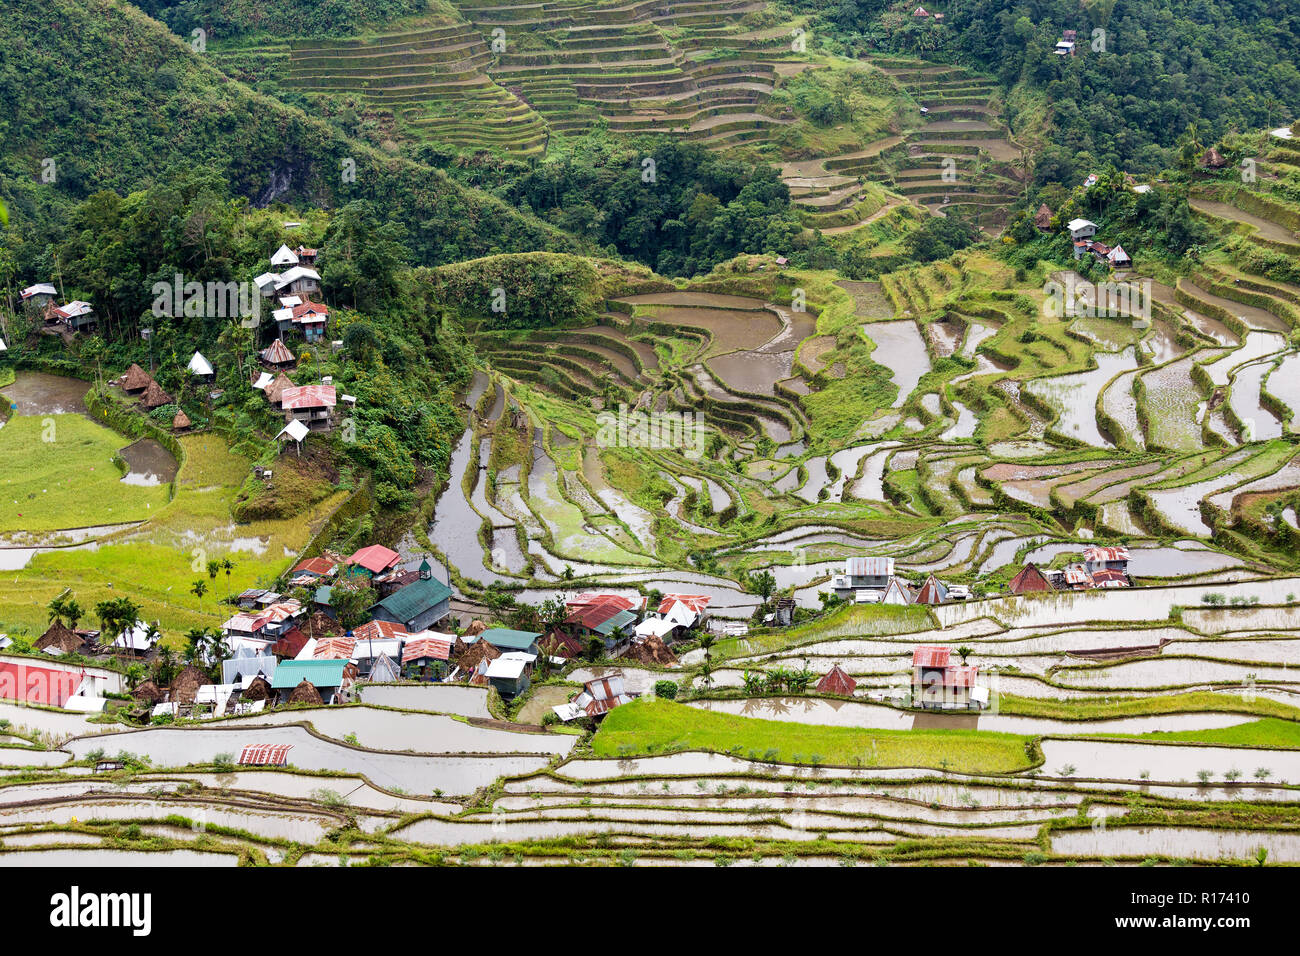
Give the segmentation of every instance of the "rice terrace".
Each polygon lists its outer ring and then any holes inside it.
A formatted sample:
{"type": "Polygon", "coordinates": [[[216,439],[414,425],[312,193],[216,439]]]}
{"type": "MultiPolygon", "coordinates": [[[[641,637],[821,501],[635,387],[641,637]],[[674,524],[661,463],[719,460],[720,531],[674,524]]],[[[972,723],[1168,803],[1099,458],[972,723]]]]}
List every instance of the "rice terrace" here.
{"type": "MultiPolygon", "coordinates": [[[[0,25],[0,276],[0,868],[285,867],[1004,868],[1025,874],[1197,867],[1238,889],[1300,862],[1300,77],[1300,16],[1286,4],[961,0],[827,4],[803,0],[81,0],[12,0],[0,25]],[[188,290],[227,289],[233,312],[188,290]]],[[[1112,886],[1087,917],[1170,916],[1112,886]]],[[[1184,917],[1236,920],[1238,898],[1184,917]]]]}

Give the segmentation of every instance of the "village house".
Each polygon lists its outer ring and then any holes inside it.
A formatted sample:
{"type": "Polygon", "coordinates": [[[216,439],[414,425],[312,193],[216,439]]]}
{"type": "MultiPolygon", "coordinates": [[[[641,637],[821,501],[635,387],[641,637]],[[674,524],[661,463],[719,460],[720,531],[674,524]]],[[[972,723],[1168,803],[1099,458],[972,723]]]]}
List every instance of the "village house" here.
{"type": "Polygon", "coordinates": [[[400,657],[403,674],[407,679],[431,681],[447,676],[450,669],[450,659],[455,640],[453,635],[430,631],[426,631],[410,636],[405,642],[400,657]]]}
{"type": "Polygon", "coordinates": [[[356,678],[356,667],[350,661],[341,659],[283,660],[277,667],[271,685],[281,704],[295,702],[290,698],[303,682],[310,684],[324,704],[342,703],[350,697],[352,686],[356,678]]]}
{"type": "Polygon", "coordinates": [[[635,626],[634,633],[643,637],[652,634],[664,640],[678,640],[684,638],[690,630],[705,623],[710,596],[671,593],[664,594],[656,610],[648,612],[644,620],[635,626]]]}
{"type": "Polygon", "coordinates": [[[20,290],[20,301],[22,305],[34,308],[44,313],[57,295],[57,291],[54,285],[49,283],[38,283],[20,290]]]}
{"type": "Polygon", "coordinates": [[[474,638],[467,638],[467,641],[482,641],[491,645],[503,653],[515,651],[524,652],[536,655],[539,650],[538,641],[542,638],[542,633],[502,628],[487,628],[474,638]]]}
{"type": "Polygon", "coordinates": [[[361,573],[368,577],[380,575],[397,566],[400,561],[399,553],[384,546],[375,544],[364,547],[359,549],[346,559],[349,570],[355,573],[361,573]]]}
{"type": "Polygon", "coordinates": [[[1095,235],[1097,227],[1095,223],[1089,220],[1080,218],[1077,218],[1070,221],[1067,225],[1067,231],[1070,233],[1071,239],[1077,243],[1080,240],[1091,238],[1095,235]]]}
{"type": "Polygon", "coordinates": [[[282,307],[271,314],[282,337],[292,331],[299,331],[309,343],[324,339],[328,323],[329,311],[325,305],[309,301],[301,301],[296,297],[281,299],[282,307]]]}
{"type": "Polygon", "coordinates": [[[423,631],[442,620],[449,614],[450,606],[451,588],[431,576],[417,581],[380,600],[370,610],[372,619],[400,623],[410,632],[423,631]]]}
{"type": "Polygon", "coordinates": [[[583,593],[566,602],[567,616],[553,630],[577,641],[584,649],[594,640],[600,641],[607,651],[611,651],[633,635],[643,601],[618,595],[597,593],[583,593]]]}
{"type": "Polygon", "coordinates": [[[261,362],[275,369],[282,369],[291,365],[295,362],[295,357],[281,339],[277,338],[265,349],[260,352],[261,362]]]}
{"type": "Polygon", "coordinates": [[[951,650],[945,646],[919,645],[913,651],[912,706],[923,709],[958,710],[978,710],[987,705],[989,700],[988,689],[976,685],[979,666],[951,663],[951,650]]]}
{"type": "Polygon", "coordinates": [[[879,600],[894,574],[894,559],[890,557],[851,557],[846,559],[844,572],[832,578],[831,586],[838,597],[860,603],[873,603],[879,600]]]}
{"type": "Polygon", "coordinates": [[[484,662],[482,673],[490,686],[494,687],[503,698],[512,698],[527,691],[537,654],[523,651],[509,651],[492,660],[484,662]]]}
{"type": "Polygon", "coordinates": [[[55,326],[61,325],[73,332],[94,332],[98,327],[98,319],[89,303],[77,299],[62,306],[55,307],[47,312],[47,321],[55,326]]]}
{"type": "Polygon", "coordinates": [[[1056,587],[1045,573],[1038,568],[1034,563],[1028,563],[1009,582],[1008,589],[1012,594],[1041,593],[1055,591],[1056,587]]]}
{"type": "Polygon", "coordinates": [[[312,431],[323,431],[331,428],[333,411],[337,403],[336,391],[333,385],[307,385],[284,388],[279,394],[279,402],[288,422],[298,421],[312,431]]]}
{"type": "Polygon", "coordinates": [[[632,698],[625,690],[623,673],[619,671],[586,681],[584,688],[571,702],[553,707],[554,712],[565,722],[581,717],[587,717],[598,720],[615,707],[631,702],[632,698]]]}
{"type": "Polygon", "coordinates": [[[1075,56],[1077,43],[1077,30],[1063,30],[1062,38],[1055,45],[1054,54],[1060,56],[1075,56]]]}

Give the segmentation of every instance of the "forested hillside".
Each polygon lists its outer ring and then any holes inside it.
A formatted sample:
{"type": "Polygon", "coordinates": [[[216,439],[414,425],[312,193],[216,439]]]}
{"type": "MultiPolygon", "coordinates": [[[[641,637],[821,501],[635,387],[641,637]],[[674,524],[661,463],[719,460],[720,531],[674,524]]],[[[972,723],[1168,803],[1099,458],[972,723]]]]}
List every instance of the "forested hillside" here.
{"type": "Polygon", "coordinates": [[[1274,125],[1293,118],[1300,95],[1300,6],[1289,0],[1098,0],[950,0],[929,8],[945,14],[942,24],[912,15],[917,4],[896,0],[796,0],[797,7],[814,12],[834,45],[855,52],[887,50],[982,65],[1009,86],[1019,85],[1048,99],[1056,132],[1039,174],[1069,179],[1082,152],[1096,165],[1108,162],[1149,170],[1159,169],[1188,125],[1197,124],[1210,139],[1231,130],[1274,125]],[[1066,29],[1078,33],[1077,56],[1055,56],[1052,49],[1066,29]]]}
{"type": "Polygon", "coordinates": [[[409,230],[409,247],[418,262],[433,264],[493,253],[540,248],[577,249],[578,243],[532,217],[450,179],[437,170],[351,140],[326,123],[228,80],[183,42],[130,4],[113,0],[13,0],[0,20],[0,190],[7,197],[15,227],[29,240],[15,253],[18,274],[33,271],[29,252],[58,237],[67,205],[103,188],[123,193],[174,177],[178,171],[200,167],[217,173],[231,193],[261,205],[276,199],[331,207],[366,198],[409,230]]]}

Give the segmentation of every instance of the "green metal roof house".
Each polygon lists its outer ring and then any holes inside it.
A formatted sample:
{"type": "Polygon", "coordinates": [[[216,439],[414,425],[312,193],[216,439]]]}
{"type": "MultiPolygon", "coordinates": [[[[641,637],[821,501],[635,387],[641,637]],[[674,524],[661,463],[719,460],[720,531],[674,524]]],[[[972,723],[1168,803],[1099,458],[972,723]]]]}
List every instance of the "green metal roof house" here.
{"type": "Polygon", "coordinates": [[[307,680],[314,686],[324,702],[330,704],[338,702],[342,691],[352,682],[348,672],[351,662],[347,660],[327,659],[284,660],[277,666],[271,688],[278,692],[282,704],[303,679],[307,680]]]}
{"type": "Polygon", "coordinates": [[[418,580],[400,589],[377,603],[370,609],[372,619],[387,621],[404,625],[409,632],[417,632],[429,629],[449,614],[451,590],[447,585],[430,577],[418,580]]]}
{"type": "Polygon", "coordinates": [[[504,652],[520,651],[534,654],[538,653],[537,641],[542,637],[541,633],[515,630],[503,628],[492,628],[484,630],[479,636],[480,639],[504,652]]]}

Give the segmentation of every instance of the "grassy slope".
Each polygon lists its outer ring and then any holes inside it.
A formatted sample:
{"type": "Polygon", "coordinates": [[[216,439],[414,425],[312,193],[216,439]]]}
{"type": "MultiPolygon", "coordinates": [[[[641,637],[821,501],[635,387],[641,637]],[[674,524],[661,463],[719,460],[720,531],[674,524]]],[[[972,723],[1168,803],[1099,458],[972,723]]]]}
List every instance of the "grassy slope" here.
{"type": "Polygon", "coordinates": [[[143,520],[168,503],[166,486],[142,487],[123,484],[111,458],[129,441],[77,414],[42,416],[14,416],[0,432],[0,531],[41,531],[143,520]]]}
{"type": "Polygon", "coordinates": [[[347,496],[339,491],[292,519],[262,521],[235,526],[230,511],[250,462],[230,452],[218,436],[203,434],[182,437],[187,459],[178,477],[176,499],[148,522],[119,539],[102,542],[97,550],[69,550],[36,556],[27,568],[0,577],[0,630],[37,636],[47,627],[46,603],[68,587],[88,613],[98,601],[125,595],[140,603],[146,620],[161,620],[165,638],[174,645],[189,627],[218,625],[230,611],[218,602],[226,593],[269,582],[284,570],[291,554],[301,549],[330,512],[347,496]],[[228,581],[221,573],[201,602],[188,590],[195,579],[208,579],[203,567],[207,559],[220,559],[229,555],[235,566],[228,581]]]}
{"type": "Polygon", "coordinates": [[[597,756],[612,757],[661,752],[675,746],[693,750],[753,752],[767,759],[792,763],[821,763],[841,766],[916,767],[940,768],[963,772],[1010,772],[1029,768],[1025,737],[1009,734],[972,731],[890,731],[809,725],[715,713],[665,701],[643,699],[618,708],[607,716],[593,740],[593,750],[597,756]]]}

